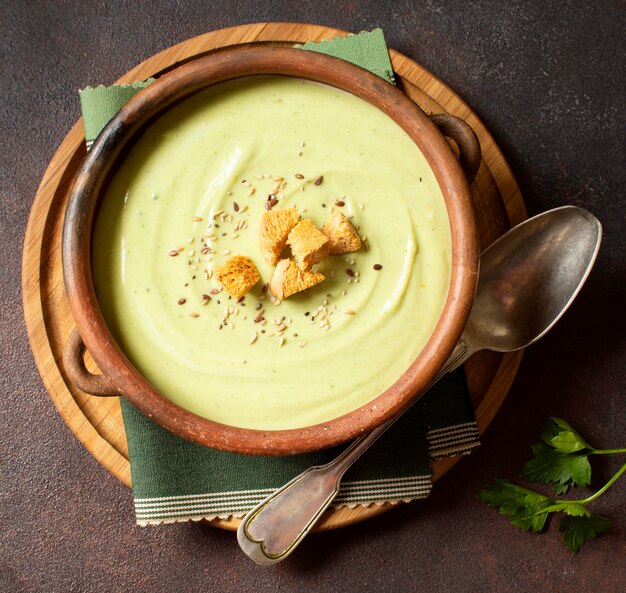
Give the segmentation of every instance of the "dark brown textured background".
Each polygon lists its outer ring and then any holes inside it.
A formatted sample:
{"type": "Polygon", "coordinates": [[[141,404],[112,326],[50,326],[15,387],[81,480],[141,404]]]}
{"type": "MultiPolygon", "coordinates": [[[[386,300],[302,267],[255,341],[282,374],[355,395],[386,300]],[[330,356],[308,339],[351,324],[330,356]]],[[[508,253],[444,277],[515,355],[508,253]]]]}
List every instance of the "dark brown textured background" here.
{"type": "MultiPolygon", "coordinates": [[[[523,534],[477,499],[477,492],[498,477],[516,478],[546,415],[559,415],[573,422],[595,446],[626,446],[625,348],[623,314],[625,300],[625,171],[626,4],[620,0],[564,2],[480,0],[470,2],[352,1],[152,2],[145,0],[104,2],[4,0],[0,13],[0,224],[2,239],[0,345],[0,592],[299,591],[447,591],[565,591],[609,593],[623,591],[626,580],[626,477],[596,504],[596,510],[614,519],[615,531],[586,545],[576,557],[564,548],[555,524],[543,535],[523,534]],[[79,114],[76,90],[89,84],[108,83],[150,55],[173,44],[212,29],[258,21],[306,21],[357,31],[382,26],[389,45],[428,67],[468,101],[494,135],[514,171],[531,214],[569,203],[587,208],[604,222],[605,237],[596,267],[572,309],[546,338],[528,350],[512,392],[483,439],[483,446],[438,482],[430,499],[404,506],[367,522],[338,531],[310,537],[290,560],[270,569],[255,566],[240,553],[233,534],[196,524],[135,528],[130,491],[106,472],[80,445],[57,414],[42,385],[28,345],[22,318],[20,287],[21,246],[29,209],[48,161],[79,114]]],[[[600,486],[618,468],[618,459],[594,459],[594,486],[600,486]]]]}

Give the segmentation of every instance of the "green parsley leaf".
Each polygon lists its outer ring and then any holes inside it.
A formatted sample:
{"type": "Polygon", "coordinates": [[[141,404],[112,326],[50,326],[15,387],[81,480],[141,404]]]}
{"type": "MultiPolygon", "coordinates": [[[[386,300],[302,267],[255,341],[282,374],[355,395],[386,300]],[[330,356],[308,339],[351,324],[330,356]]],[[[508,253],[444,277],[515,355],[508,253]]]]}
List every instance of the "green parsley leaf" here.
{"type": "Polygon", "coordinates": [[[586,453],[580,452],[573,454],[562,453],[541,442],[532,446],[535,457],[525,464],[522,471],[523,478],[543,484],[552,484],[556,494],[566,493],[571,485],[586,486],[590,484],[591,478],[591,467],[586,453]]]}
{"type": "Polygon", "coordinates": [[[588,516],[565,516],[560,520],[559,529],[563,533],[563,537],[566,545],[575,553],[579,550],[581,545],[587,540],[595,538],[598,534],[606,532],[610,530],[610,524],[607,518],[597,515],[592,515],[588,516]]]}
{"type": "Polygon", "coordinates": [[[553,502],[547,497],[512,483],[507,480],[496,480],[494,486],[480,491],[480,499],[491,506],[498,508],[500,514],[508,516],[511,523],[525,531],[539,532],[543,529],[549,512],[543,510],[553,502]]]}
{"type": "Polygon", "coordinates": [[[541,440],[554,449],[562,453],[571,453],[585,449],[593,449],[572,426],[563,420],[552,416],[544,425],[541,432],[541,440]]]}

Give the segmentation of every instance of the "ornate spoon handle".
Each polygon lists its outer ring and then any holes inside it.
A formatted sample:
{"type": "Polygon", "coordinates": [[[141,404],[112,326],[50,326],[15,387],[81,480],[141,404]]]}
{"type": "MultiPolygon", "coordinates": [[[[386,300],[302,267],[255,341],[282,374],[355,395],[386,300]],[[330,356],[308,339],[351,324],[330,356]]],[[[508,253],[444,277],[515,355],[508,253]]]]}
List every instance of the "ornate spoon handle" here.
{"type": "MultiPolygon", "coordinates": [[[[389,420],[371,432],[357,439],[338,456],[327,464],[312,467],[306,470],[261,502],[245,516],[238,529],[237,536],[240,547],[250,558],[259,564],[270,565],[281,561],[289,555],[309,532],[332,501],[338,492],[341,479],[346,471],[402,414],[389,420]]],[[[470,350],[465,340],[462,338],[442,369],[429,386],[429,388],[448,372],[459,366],[469,356],[470,350]]]]}

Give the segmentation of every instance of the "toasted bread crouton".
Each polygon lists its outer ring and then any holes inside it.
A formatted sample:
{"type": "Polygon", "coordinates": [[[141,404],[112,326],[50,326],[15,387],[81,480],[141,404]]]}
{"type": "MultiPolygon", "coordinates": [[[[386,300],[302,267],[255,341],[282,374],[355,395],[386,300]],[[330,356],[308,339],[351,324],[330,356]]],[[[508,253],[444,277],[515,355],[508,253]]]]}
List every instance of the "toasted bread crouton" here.
{"type": "Polygon", "coordinates": [[[329,248],[330,255],[339,255],[360,250],[362,243],[357,231],[346,216],[341,212],[337,210],[332,210],[328,220],[323,228],[323,233],[330,239],[329,248]]]}
{"type": "Polygon", "coordinates": [[[244,256],[237,255],[228,259],[225,264],[217,273],[217,279],[231,296],[237,298],[244,296],[260,279],[260,275],[252,260],[244,256]]]}
{"type": "Polygon", "coordinates": [[[289,234],[287,241],[290,247],[295,260],[299,267],[303,270],[310,270],[311,266],[323,260],[328,255],[329,239],[314,224],[311,220],[305,219],[296,224],[289,234]]]}
{"type": "Polygon", "coordinates": [[[315,272],[302,270],[293,262],[287,259],[283,259],[278,264],[275,269],[270,286],[272,293],[278,298],[282,300],[294,294],[305,290],[320,283],[325,279],[324,275],[315,272]]]}
{"type": "Polygon", "coordinates": [[[296,207],[279,210],[272,210],[264,212],[261,218],[260,239],[261,251],[264,259],[270,264],[275,265],[279,260],[282,252],[286,245],[288,235],[293,228],[298,222],[300,217],[296,207]]]}

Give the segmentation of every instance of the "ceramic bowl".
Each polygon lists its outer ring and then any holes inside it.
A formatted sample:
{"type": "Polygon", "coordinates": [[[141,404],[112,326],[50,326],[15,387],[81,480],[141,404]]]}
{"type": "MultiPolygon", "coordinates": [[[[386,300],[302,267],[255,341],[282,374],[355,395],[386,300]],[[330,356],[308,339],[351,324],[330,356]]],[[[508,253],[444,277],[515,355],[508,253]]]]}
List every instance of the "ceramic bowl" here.
{"type": "Polygon", "coordinates": [[[74,180],[64,222],[62,252],[65,287],[77,329],[65,345],[64,364],[69,379],[84,392],[99,396],[123,396],[144,414],[175,434],[202,445],[238,453],[265,455],[293,454],[325,448],[347,441],[378,426],[413,403],[431,382],[456,345],[469,314],[477,280],[479,253],[478,238],[468,181],[474,176],[480,162],[480,151],[477,139],[467,124],[451,116],[428,117],[398,88],[369,72],[340,59],[299,49],[269,46],[251,47],[242,46],[217,51],[179,66],[159,78],[125,105],[103,130],[86,156],[74,180]],[[91,236],[94,216],[108,179],[145,126],[178,102],[207,87],[241,77],[270,74],[291,76],[323,83],[342,89],[367,101],[385,113],[401,126],[423,153],[439,184],[447,209],[452,241],[450,286],[443,311],[432,335],[414,362],[392,386],[367,405],[329,421],[298,429],[270,431],[246,429],[220,424],[194,414],[174,404],[155,389],[132,365],[109,332],[98,305],[91,273],[91,236]],[[89,373],[84,363],[85,346],[102,372],[102,376],[89,373]],[[460,154],[459,161],[444,134],[456,141],[460,154]]]}

